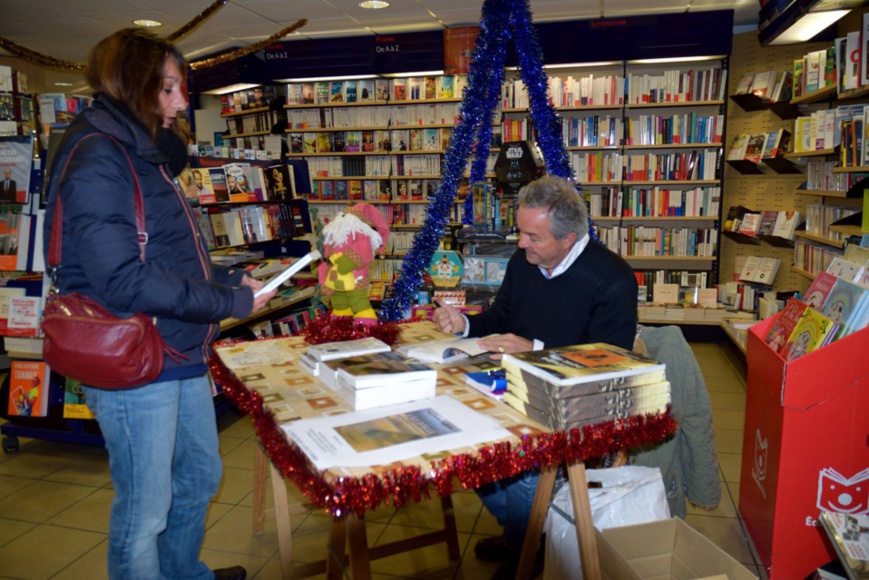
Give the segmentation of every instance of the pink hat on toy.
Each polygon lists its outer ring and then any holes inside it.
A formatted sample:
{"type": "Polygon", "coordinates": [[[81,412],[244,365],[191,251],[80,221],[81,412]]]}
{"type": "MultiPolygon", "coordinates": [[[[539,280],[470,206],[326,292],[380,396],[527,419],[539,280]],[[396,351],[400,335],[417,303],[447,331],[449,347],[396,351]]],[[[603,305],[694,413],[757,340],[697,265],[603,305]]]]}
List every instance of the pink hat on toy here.
{"type": "Polygon", "coordinates": [[[380,211],[375,207],[366,203],[359,203],[350,207],[346,212],[354,215],[376,230],[382,240],[380,248],[381,254],[384,250],[390,231],[386,219],[380,211]]]}

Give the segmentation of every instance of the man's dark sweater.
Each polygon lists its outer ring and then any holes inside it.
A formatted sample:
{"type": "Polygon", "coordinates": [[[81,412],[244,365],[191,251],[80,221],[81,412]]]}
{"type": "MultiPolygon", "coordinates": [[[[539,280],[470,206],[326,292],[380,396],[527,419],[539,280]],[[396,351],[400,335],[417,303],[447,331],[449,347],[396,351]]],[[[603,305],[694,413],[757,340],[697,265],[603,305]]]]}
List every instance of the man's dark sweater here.
{"type": "Polygon", "coordinates": [[[496,333],[511,333],[529,340],[541,340],[546,348],[597,342],[602,342],[628,349],[633,348],[637,324],[637,284],[632,268],[620,257],[595,241],[590,242],[567,271],[551,279],[546,279],[537,266],[527,263],[524,250],[518,249],[509,262],[504,279],[491,309],[481,314],[469,317],[469,337],[480,337],[496,333]]]}

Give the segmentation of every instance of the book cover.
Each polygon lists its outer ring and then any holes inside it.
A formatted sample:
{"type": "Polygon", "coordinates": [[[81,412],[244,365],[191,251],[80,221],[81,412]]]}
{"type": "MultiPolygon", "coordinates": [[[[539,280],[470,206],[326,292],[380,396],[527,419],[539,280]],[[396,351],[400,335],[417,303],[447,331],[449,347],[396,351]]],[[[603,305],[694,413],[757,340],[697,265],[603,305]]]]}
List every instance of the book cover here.
{"type": "Polygon", "coordinates": [[[445,75],[438,78],[439,86],[439,98],[443,99],[454,98],[454,89],[453,76],[449,75],[445,75]]]}
{"type": "Polygon", "coordinates": [[[363,192],[363,184],[361,180],[350,180],[348,183],[348,199],[352,201],[361,201],[364,199],[363,192]]]}
{"type": "Polygon", "coordinates": [[[373,102],[375,99],[375,84],[373,79],[366,79],[358,81],[358,100],[361,102],[373,102]]]}
{"type": "Polygon", "coordinates": [[[388,384],[407,382],[412,380],[425,379],[436,383],[436,371],[420,363],[409,360],[394,352],[379,353],[341,359],[335,363],[334,367],[339,377],[343,377],[348,384],[358,388],[368,388],[388,384]]]}
{"type": "Polygon", "coordinates": [[[436,99],[438,96],[437,77],[430,76],[423,79],[424,88],[423,91],[424,93],[422,98],[427,99],[436,99]]]}
{"type": "Polygon", "coordinates": [[[66,378],[64,385],[64,393],[63,416],[66,419],[95,419],[94,415],[86,405],[84,393],[80,382],[70,378],[66,378]]]}
{"type": "Polygon", "coordinates": [[[223,167],[212,167],[207,169],[211,186],[216,203],[225,203],[230,201],[230,196],[227,184],[227,178],[223,167]]]}
{"type": "Polygon", "coordinates": [[[832,320],[812,308],[807,308],[803,313],[784,347],[782,355],[787,361],[792,361],[819,348],[832,330],[834,325],[832,320]]]}
{"type": "Polygon", "coordinates": [[[869,291],[849,281],[839,278],[835,282],[820,311],[834,322],[841,324],[837,337],[842,337],[849,333],[849,329],[855,322],[857,318],[857,311],[862,301],[869,291]]]}
{"type": "Polygon", "coordinates": [[[469,372],[465,374],[465,383],[483,392],[494,396],[499,399],[503,399],[503,394],[507,389],[507,384],[506,373],[502,370],[489,370],[491,371],[473,372],[469,372]]]}
{"type": "MultiPolygon", "coordinates": [[[[822,510],[819,520],[831,541],[839,558],[841,573],[834,576],[820,576],[824,578],[845,578],[864,579],[869,568],[869,514],[863,513],[848,514],[822,510]]],[[[823,475],[833,480],[830,485],[830,489],[843,491],[857,487],[858,482],[853,479],[861,480],[864,484],[869,475],[866,470],[847,480],[831,469],[825,469],[823,475]]]]}
{"type": "Polygon", "coordinates": [[[375,100],[381,102],[386,102],[390,100],[389,79],[375,79],[375,100]]]}
{"type": "Polygon", "coordinates": [[[357,86],[357,82],[353,80],[344,81],[344,85],[345,102],[350,103],[357,102],[358,98],[357,86]]]}
{"type": "Polygon", "coordinates": [[[314,104],[316,99],[315,86],[313,83],[301,83],[301,104],[314,104]]]}
{"type": "Polygon", "coordinates": [[[302,133],[292,133],[288,136],[290,152],[293,153],[303,153],[303,137],[302,133]]]}
{"type": "Polygon", "coordinates": [[[346,132],[340,131],[335,132],[331,133],[332,145],[332,151],[337,152],[343,152],[347,150],[346,148],[347,138],[346,132]]]}
{"type": "Polygon", "coordinates": [[[335,103],[345,102],[344,81],[331,81],[330,86],[330,102],[335,103]]]}
{"type": "Polygon", "coordinates": [[[418,77],[411,77],[407,79],[407,94],[409,100],[419,100],[423,98],[421,91],[421,79],[418,77]]]}
{"type": "Polygon", "coordinates": [[[820,311],[822,309],[825,302],[837,280],[837,278],[825,272],[820,272],[814,279],[805,293],[805,302],[810,307],[820,311]]]}
{"type": "Polygon", "coordinates": [[[774,228],[778,217],[779,212],[774,210],[767,210],[762,213],[759,225],[757,231],[757,235],[762,235],[769,236],[773,235],[774,228]]]}
{"type": "Polygon", "coordinates": [[[766,134],[756,134],[749,137],[743,157],[746,160],[755,163],[759,163],[763,154],[764,144],[766,138],[766,134]]]}
{"type": "Polygon", "coordinates": [[[801,215],[799,211],[793,210],[788,210],[784,211],[780,211],[775,224],[772,235],[788,239],[793,239],[795,232],[797,226],[800,222],[801,215]]]}
{"type": "Polygon", "coordinates": [[[14,204],[18,205],[28,203],[29,198],[31,171],[33,159],[33,136],[0,136],[0,204],[14,204]]]}
{"type": "Polygon", "coordinates": [[[664,368],[663,364],[618,347],[602,343],[585,344],[520,353],[503,354],[502,365],[509,370],[508,364],[557,384],[563,385],[604,380],[611,378],[657,371],[664,368]]]}
{"type": "Polygon", "coordinates": [[[275,164],[267,167],[265,171],[267,197],[269,201],[280,200],[287,200],[293,198],[292,192],[290,188],[292,181],[290,174],[290,169],[287,165],[281,164],[275,164]]]}
{"type": "Polygon", "coordinates": [[[315,83],[315,98],[317,104],[324,104],[330,102],[330,83],[327,81],[319,81],[315,83]]]}
{"type": "Polygon", "coordinates": [[[32,417],[45,417],[48,413],[49,388],[47,367],[44,362],[30,361],[12,361],[9,378],[9,392],[7,412],[9,416],[32,417]]]}
{"type": "Polygon", "coordinates": [[[752,237],[756,237],[759,231],[762,214],[749,212],[744,215],[740,223],[738,233],[752,237]]]}

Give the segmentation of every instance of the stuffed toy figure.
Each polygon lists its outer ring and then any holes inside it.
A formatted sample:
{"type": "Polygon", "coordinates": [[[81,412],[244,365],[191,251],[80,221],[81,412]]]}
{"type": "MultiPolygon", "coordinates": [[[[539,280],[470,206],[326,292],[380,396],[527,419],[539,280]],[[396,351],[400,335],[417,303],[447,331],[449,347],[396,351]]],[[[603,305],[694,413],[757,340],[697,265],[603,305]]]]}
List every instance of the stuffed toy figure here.
{"type": "Polygon", "coordinates": [[[383,215],[372,205],[361,203],[352,206],[338,216],[323,228],[323,258],[318,267],[318,277],[323,296],[331,298],[332,315],[337,316],[351,316],[363,322],[376,322],[377,316],[368,299],[370,281],[368,267],[378,248],[382,253],[389,234],[389,228],[383,215]]]}

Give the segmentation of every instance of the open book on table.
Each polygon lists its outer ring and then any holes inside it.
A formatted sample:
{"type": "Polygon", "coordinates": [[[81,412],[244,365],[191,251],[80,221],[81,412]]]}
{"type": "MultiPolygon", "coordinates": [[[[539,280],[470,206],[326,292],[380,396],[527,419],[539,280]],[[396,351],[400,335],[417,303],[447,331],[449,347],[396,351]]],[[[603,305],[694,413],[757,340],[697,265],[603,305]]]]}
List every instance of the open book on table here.
{"type": "Polygon", "coordinates": [[[445,363],[471,356],[476,356],[489,351],[478,346],[478,342],[481,338],[477,338],[453,338],[413,344],[402,345],[395,350],[399,353],[424,363],[445,363]]]}

